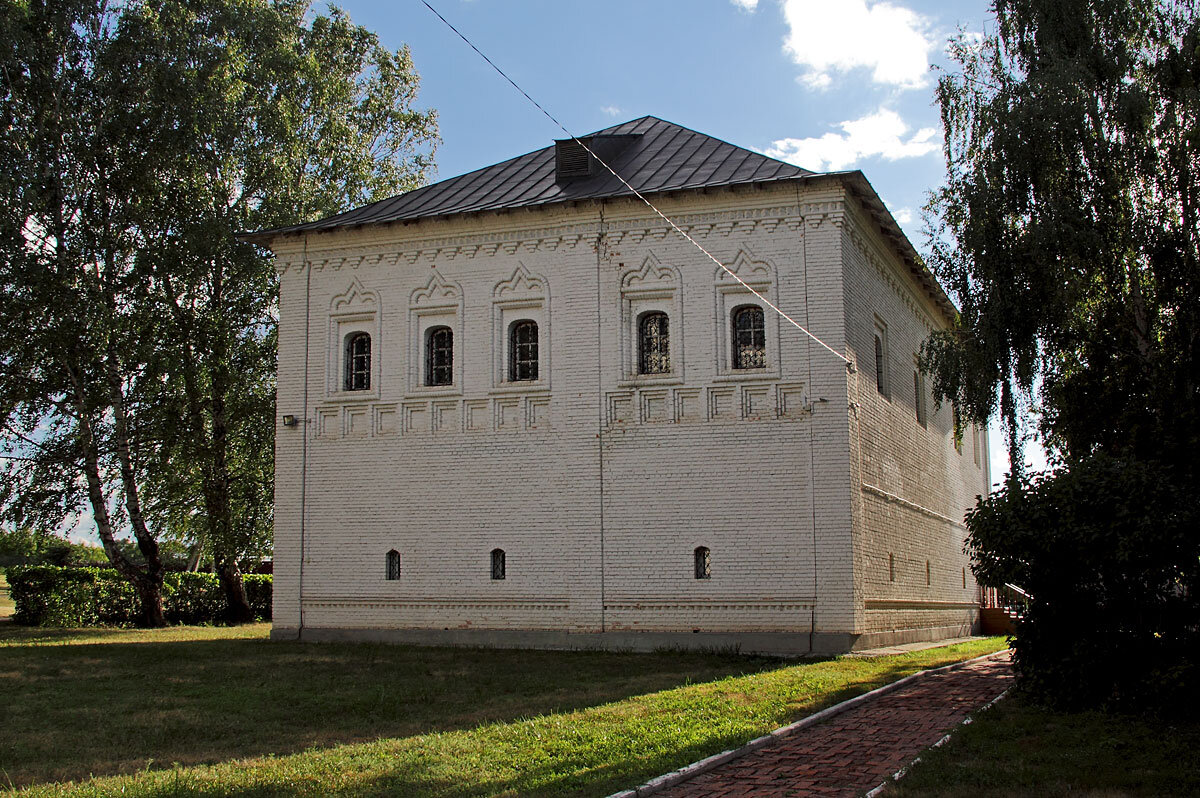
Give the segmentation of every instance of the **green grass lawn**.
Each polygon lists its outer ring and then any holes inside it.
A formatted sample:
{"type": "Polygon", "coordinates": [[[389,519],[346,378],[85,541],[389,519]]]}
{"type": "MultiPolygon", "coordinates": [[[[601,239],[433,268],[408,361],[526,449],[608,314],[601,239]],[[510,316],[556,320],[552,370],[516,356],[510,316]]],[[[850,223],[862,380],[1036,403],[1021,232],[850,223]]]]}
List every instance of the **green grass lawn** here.
{"type": "Polygon", "coordinates": [[[1034,707],[1019,698],[1009,697],[978,716],[972,724],[957,731],[949,743],[922,756],[922,761],[886,795],[958,798],[1028,796],[1151,796],[1200,794],[1200,723],[1176,724],[1094,713],[1060,713],[1034,707]]]}
{"type": "Polygon", "coordinates": [[[0,628],[0,697],[4,733],[0,737],[0,781],[43,795],[215,796],[382,795],[604,795],[740,743],[830,704],[921,669],[997,650],[1004,641],[993,639],[879,659],[841,659],[794,664],[775,659],[672,652],[650,654],[439,649],[367,644],[304,644],[266,641],[267,627],[174,629],[153,631],[25,629],[6,624],[0,628]]]}

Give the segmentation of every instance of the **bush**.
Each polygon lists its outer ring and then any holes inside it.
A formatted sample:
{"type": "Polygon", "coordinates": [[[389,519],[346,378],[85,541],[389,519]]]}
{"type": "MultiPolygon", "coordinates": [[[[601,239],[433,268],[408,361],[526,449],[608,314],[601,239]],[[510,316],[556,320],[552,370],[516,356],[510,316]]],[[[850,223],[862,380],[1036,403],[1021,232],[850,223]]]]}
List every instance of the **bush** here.
{"type": "Polygon", "coordinates": [[[1060,708],[1169,709],[1196,705],[1200,697],[1200,524],[1196,490],[1189,479],[1160,464],[1096,456],[1069,468],[1031,478],[987,497],[968,513],[968,545],[980,583],[999,586],[1007,582],[1021,586],[1034,597],[1017,629],[1013,642],[1019,684],[1037,700],[1060,708]]]}
{"type": "MultiPolygon", "coordinates": [[[[15,606],[14,623],[36,626],[56,626],[133,625],[138,618],[138,601],[135,589],[113,569],[89,568],[65,568],[53,566],[16,566],[8,570],[7,577],[15,606]]],[[[225,601],[216,575],[205,573],[170,573],[165,576],[163,592],[164,614],[170,624],[199,624],[219,622],[224,616],[225,601]]],[[[247,575],[244,580],[249,601],[257,619],[270,620],[272,578],[268,575],[247,575]]]]}

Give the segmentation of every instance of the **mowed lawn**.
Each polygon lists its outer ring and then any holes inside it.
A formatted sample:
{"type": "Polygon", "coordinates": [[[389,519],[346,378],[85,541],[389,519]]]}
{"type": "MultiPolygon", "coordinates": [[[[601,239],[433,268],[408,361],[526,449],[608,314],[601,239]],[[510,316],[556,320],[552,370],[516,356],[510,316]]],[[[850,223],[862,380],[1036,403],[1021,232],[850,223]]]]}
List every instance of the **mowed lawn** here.
{"type": "Polygon", "coordinates": [[[1018,796],[1135,796],[1200,795],[1200,720],[1172,720],[1106,715],[1097,712],[1063,713],[1033,706],[1018,696],[1007,698],[976,717],[975,722],[958,730],[946,746],[922,754],[922,761],[888,794],[901,798],[1010,798],[1018,796]]]}
{"type": "Polygon", "coordinates": [[[742,742],[835,702],[911,673],[999,649],[1000,638],[878,659],[843,659],[800,663],[725,654],[548,652],[422,648],[365,644],[311,644],[268,642],[266,625],[237,628],[179,628],[157,631],[28,629],[0,623],[0,780],[38,795],[212,795],[267,796],[334,795],[604,795],[742,742]]]}

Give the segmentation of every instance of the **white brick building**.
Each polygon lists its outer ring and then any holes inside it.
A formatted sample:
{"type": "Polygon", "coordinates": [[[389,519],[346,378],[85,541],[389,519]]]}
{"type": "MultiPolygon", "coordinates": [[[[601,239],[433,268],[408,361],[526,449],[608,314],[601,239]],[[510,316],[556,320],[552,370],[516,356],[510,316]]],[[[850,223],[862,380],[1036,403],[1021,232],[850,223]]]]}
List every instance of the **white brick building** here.
{"type": "Polygon", "coordinates": [[[814,174],[648,116],[590,136],[591,147],[731,270],[855,365],[851,368],[780,317],[669,227],[570,141],[549,148],[316,223],[258,235],[273,246],[281,279],[276,469],[274,637],[352,637],[446,643],[551,647],[740,646],[743,651],[824,652],[967,633],[977,621],[978,592],[962,550],[963,512],[988,485],[986,436],[969,427],[956,446],[950,407],[936,409],[913,360],[929,330],[945,326],[953,309],[860,172],[814,174]]]}

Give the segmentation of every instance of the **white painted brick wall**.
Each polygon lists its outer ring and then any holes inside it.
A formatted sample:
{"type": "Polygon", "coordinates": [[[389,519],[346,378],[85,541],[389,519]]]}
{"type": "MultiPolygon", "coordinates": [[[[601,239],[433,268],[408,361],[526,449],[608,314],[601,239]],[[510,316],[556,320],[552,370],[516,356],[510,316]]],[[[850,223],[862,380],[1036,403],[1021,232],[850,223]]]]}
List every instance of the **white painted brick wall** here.
{"type": "Polygon", "coordinates": [[[947,440],[949,409],[930,414],[930,430],[914,429],[909,395],[897,389],[890,403],[873,396],[871,314],[889,317],[895,363],[907,362],[925,329],[879,271],[898,268],[886,251],[867,257],[883,244],[838,184],[814,188],[778,187],[674,197],[660,201],[706,247],[749,279],[762,280],[779,306],[840,352],[849,348],[861,366],[856,380],[839,361],[787,323],[768,323],[768,368],[760,375],[732,374],[726,358],[728,310],[743,300],[708,260],[637,203],[622,200],[293,237],[275,242],[281,276],[278,413],[302,417],[301,426],[276,429],[275,624],[280,631],[299,627],[810,632],[863,632],[950,623],[963,609],[873,610],[873,600],[959,600],[974,594],[948,583],[961,562],[961,530],[862,492],[863,481],[958,518],[972,491],[982,490],[968,442],[961,457],[947,440]],[[496,384],[498,317],[494,294],[520,268],[529,280],[543,279],[541,389],[496,384]],[[674,375],[666,380],[630,377],[621,340],[639,306],[622,282],[648,261],[669,287],[674,375]],[[434,277],[449,292],[457,371],[453,389],[434,393],[413,384],[420,368],[413,295],[434,277]],[[351,395],[336,392],[336,330],[373,330],[373,390],[351,395]],[[888,552],[922,566],[917,586],[907,565],[896,585],[880,583],[878,558],[888,552]],[[694,580],[692,552],[699,545],[712,549],[712,579],[694,580]],[[495,547],[507,551],[507,579],[490,580],[489,553],[495,547]],[[394,547],[402,556],[402,578],[385,580],[385,554],[394,547]],[[934,586],[923,585],[923,560],[933,561],[934,586]],[[336,312],[359,312],[339,329],[336,312]]]}

